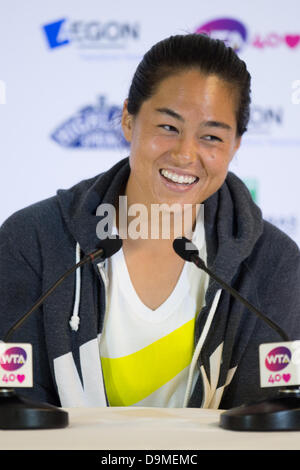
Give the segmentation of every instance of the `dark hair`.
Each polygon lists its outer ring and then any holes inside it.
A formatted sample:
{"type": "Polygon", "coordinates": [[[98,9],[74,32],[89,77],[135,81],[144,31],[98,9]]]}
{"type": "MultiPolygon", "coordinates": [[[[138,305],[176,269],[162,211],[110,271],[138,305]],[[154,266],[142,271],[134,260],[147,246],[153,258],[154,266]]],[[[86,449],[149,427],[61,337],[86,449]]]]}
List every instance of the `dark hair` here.
{"type": "Polygon", "coordinates": [[[244,61],[239,58],[232,48],[226,46],[223,41],[211,38],[204,34],[188,34],[172,36],[157,43],[146,53],[136,70],[129,90],[128,101],[128,112],[133,115],[137,115],[143,102],[153,96],[158,86],[162,80],[185,69],[197,68],[202,72],[208,75],[215,75],[227,82],[239,91],[239,105],[236,113],[237,127],[237,133],[240,137],[247,129],[250,112],[250,88],[251,78],[244,61]]]}

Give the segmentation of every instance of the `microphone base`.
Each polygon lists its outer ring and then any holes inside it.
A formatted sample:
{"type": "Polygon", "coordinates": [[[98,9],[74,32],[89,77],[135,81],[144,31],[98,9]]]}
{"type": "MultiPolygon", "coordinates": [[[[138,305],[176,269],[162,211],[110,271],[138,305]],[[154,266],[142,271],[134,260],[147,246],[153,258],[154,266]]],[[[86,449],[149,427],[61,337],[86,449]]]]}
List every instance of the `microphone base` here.
{"type": "Polygon", "coordinates": [[[245,431],[300,431],[300,389],[289,389],[279,390],[277,397],[233,408],[221,414],[220,419],[220,427],[228,430],[245,431]]]}
{"type": "Polygon", "coordinates": [[[37,403],[20,396],[18,396],[14,389],[9,388],[7,389],[2,388],[0,391],[0,429],[7,430],[36,429],[44,429],[63,428],[68,426],[69,422],[68,417],[68,413],[61,409],[45,403],[37,403]]]}

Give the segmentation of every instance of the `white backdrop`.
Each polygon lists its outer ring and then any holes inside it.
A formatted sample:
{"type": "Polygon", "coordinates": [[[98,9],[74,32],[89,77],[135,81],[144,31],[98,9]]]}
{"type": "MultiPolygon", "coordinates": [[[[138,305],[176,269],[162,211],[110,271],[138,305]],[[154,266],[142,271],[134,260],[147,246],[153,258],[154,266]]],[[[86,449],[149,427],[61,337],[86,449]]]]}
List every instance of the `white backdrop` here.
{"type": "Polygon", "coordinates": [[[0,153],[1,159],[0,224],[13,212],[34,202],[53,195],[58,188],[67,188],[83,179],[97,174],[128,154],[128,148],[124,146],[118,125],[117,115],[127,94],[134,70],[145,51],[155,42],[172,34],[195,32],[205,25],[212,35],[219,37],[238,47],[238,53],[246,62],[253,77],[251,119],[249,130],[230,168],[247,183],[257,204],[262,208],[265,217],[286,232],[300,245],[300,186],[299,182],[300,164],[300,0],[290,0],[286,5],[278,0],[253,0],[249,1],[199,0],[154,0],[145,3],[138,0],[85,1],[55,0],[50,2],[11,0],[7,2],[0,0],[0,153]]]}

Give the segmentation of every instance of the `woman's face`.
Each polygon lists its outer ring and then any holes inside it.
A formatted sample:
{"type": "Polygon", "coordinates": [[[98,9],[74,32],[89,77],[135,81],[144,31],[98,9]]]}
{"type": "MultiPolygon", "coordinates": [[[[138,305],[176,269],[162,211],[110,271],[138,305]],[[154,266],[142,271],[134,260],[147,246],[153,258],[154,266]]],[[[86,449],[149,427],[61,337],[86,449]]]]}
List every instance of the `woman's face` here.
{"type": "Polygon", "coordinates": [[[226,82],[213,75],[206,76],[195,70],[189,70],[163,80],[152,97],[144,101],[137,115],[131,116],[127,110],[127,102],[124,103],[122,125],[125,137],[131,143],[130,160],[131,171],[126,191],[129,203],[158,204],[200,204],[218,190],[225,180],[229,164],[240,144],[240,137],[236,137],[236,97],[234,92],[226,82]]]}

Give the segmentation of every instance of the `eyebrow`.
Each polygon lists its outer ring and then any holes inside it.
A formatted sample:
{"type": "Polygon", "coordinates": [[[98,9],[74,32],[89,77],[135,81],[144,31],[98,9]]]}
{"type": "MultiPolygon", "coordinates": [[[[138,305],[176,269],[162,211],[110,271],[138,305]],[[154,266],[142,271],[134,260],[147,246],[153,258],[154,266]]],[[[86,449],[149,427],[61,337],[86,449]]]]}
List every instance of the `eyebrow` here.
{"type": "Polygon", "coordinates": [[[166,114],[172,117],[181,121],[182,122],[184,122],[184,118],[180,115],[174,111],[168,108],[158,108],[155,110],[161,113],[166,114]]]}
{"type": "MultiPolygon", "coordinates": [[[[214,127],[221,128],[227,130],[232,130],[231,126],[223,122],[219,121],[210,120],[203,123],[203,127],[214,127]]],[[[167,108],[157,108],[156,111],[162,113],[166,114],[182,122],[184,122],[184,118],[179,114],[171,109],[167,108]]]]}
{"type": "Polygon", "coordinates": [[[219,121],[207,121],[204,123],[204,127],[216,127],[221,128],[227,130],[232,130],[232,127],[229,125],[223,122],[219,121]]]}

